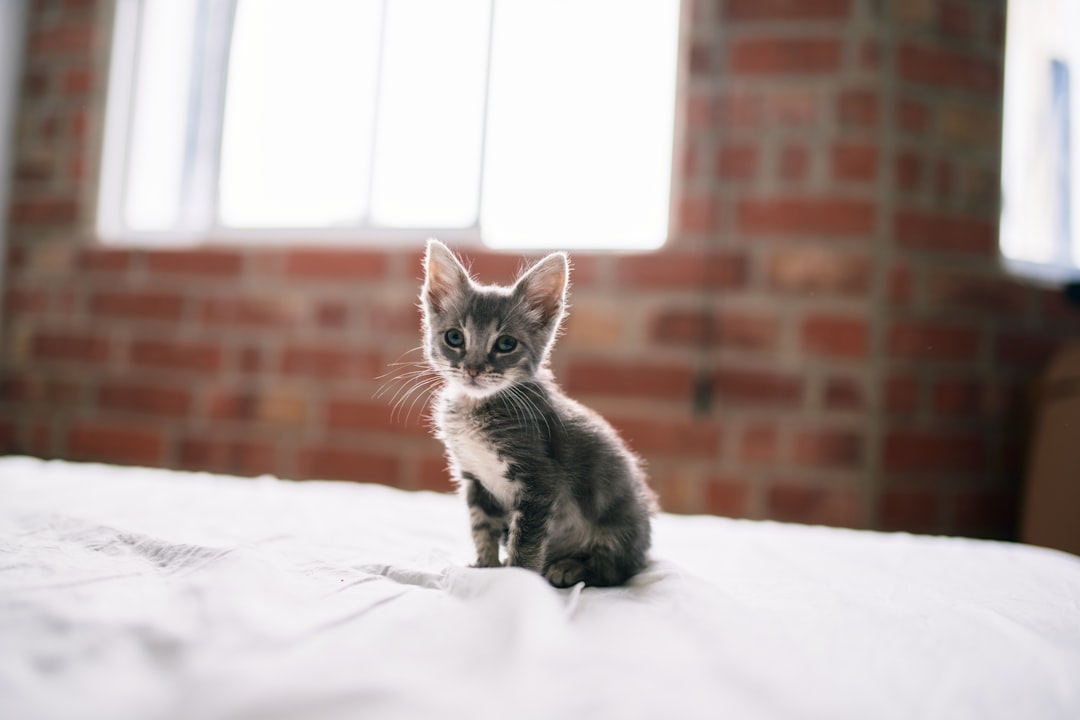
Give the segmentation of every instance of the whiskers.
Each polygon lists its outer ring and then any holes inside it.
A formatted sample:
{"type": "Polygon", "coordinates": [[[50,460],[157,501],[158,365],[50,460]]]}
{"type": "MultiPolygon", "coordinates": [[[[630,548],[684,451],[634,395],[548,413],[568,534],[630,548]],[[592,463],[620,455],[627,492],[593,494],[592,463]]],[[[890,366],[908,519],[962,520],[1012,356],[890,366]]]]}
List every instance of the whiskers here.
{"type": "Polygon", "coordinates": [[[423,360],[402,360],[411,353],[422,351],[421,345],[404,352],[395,362],[388,364],[392,369],[376,379],[385,381],[374,394],[375,399],[386,398],[391,408],[390,417],[391,422],[403,421],[407,425],[417,405],[424,409],[431,396],[442,384],[443,378],[423,360]]]}

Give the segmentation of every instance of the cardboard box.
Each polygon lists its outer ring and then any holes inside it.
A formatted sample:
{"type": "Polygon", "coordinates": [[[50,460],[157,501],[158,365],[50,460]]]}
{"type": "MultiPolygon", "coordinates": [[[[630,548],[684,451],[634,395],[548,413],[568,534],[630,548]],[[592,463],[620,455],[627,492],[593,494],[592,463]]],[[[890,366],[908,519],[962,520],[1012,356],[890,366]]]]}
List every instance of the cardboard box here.
{"type": "Polygon", "coordinates": [[[1054,548],[1080,555],[1080,341],[1065,345],[1054,357],[1040,384],[1036,424],[1031,449],[1019,538],[1026,543],[1054,548]]]}

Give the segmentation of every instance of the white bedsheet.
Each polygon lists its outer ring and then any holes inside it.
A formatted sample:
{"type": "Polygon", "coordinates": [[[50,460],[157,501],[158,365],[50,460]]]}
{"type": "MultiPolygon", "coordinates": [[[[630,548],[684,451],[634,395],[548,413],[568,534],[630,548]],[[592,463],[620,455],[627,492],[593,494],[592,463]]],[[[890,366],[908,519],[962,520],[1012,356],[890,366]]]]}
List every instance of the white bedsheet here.
{"type": "Polygon", "coordinates": [[[374,485],[257,480],[0,457],[0,718],[133,718],[697,718],[1080,718],[1080,559],[1053,551],[1010,544],[667,515],[656,518],[653,563],[626,588],[556,590],[527,570],[466,568],[472,553],[462,499],[430,493],[408,493],[374,485]]]}

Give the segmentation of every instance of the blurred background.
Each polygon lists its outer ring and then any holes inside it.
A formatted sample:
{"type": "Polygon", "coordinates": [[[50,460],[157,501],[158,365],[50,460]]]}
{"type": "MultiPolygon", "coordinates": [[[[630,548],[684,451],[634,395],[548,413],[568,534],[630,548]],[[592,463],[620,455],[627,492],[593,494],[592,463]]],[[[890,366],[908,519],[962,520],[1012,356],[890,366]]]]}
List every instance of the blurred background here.
{"type": "Polygon", "coordinates": [[[1080,310],[1067,304],[1060,284],[1075,272],[1075,86],[1077,2],[1011,3],[1046,10],[1026,21],[1003,0],[698,0],[615,3],[397,2],[6,0],[0,7],[0,178],[3,309],[0,343],[0,452],[252,475],[382,482],[409,489],[450,490],[440,445],[428,436],[421,393],[411,394],[392,378],[419,357],[417,297],[425,237],[438,236],[467,258],[481,282],[505,282],[546,247],[572,250],[572,310],[552,365],[569,393],[607,415],[646,459],[665,510],[891,530],[1014,538],[1031,442],[1037,381],[1055,350],[1080,333],[1080,310]],[[1006,63],[1006,37],[1024,59],[1006,63]]]}

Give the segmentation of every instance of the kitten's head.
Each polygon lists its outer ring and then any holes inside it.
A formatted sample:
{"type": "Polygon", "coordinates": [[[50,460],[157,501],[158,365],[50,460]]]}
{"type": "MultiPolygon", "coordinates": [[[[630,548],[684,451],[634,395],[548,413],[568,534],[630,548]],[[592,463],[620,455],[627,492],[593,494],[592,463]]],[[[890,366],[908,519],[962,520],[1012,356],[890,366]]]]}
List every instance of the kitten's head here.
{"type": "Polygon", "coordinates": [[[520,275],[511,287],[486,286],[476,283],[450,250],[437,240],[429,240],[425,260],[425,278],[421,295],[425,355],[429,363],[446,381],[451,388],[477,399],[491,395],[511,385],[534,378],[545,366],[565,310],[565,296],[568,283],[568,260],[564,253],[552,253],[520,275]]]}

